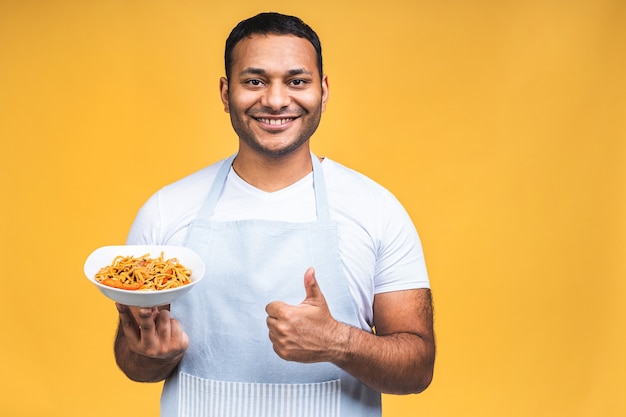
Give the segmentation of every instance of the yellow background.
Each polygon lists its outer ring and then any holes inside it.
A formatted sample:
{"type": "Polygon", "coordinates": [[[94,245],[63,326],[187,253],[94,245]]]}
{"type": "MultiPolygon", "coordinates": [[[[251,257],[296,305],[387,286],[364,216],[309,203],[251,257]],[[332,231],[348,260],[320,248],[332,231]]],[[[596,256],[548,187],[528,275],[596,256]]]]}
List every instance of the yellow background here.
{"type": "Polygon", "coordinates": [[[274,10],[299,15],[316,29],[322,39],[331,88],[330,102],[312,149],[363,172],[389,188],[406,206],[421,234],[435,296],[438,354],[434,383],[423,395],[385,398],[385,416],[510,416],[626,416],[626,20],[626,2],[619,0],[464,0],[267,2],[190,0],[1,0],[0,5],[1,270],[2,325],[0,329],[0,416],[156,416],[160,386],[128,382],[113,363],[112,340],[117,318],[115,308],[81,275],[84,258],[98,246],[123,243],[137,209],[156,189],[235,151],[236,140],[218,97],[224,39],[238,21],[259,11],[274,10]]]}

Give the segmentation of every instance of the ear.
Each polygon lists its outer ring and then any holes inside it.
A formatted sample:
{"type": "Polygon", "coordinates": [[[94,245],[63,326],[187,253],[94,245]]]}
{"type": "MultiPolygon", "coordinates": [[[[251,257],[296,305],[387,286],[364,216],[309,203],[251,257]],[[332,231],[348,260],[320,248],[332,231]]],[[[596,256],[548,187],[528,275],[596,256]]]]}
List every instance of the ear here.
{"type": "Polygon", "coordinates": [[[327,102],[329,97],[329,89],[328,76],[324,75],[321,81],[322,93],[322,112],[325,111],[327,102]]]}
{"type": "Polygon", "coordinates": [[[224,106],[224,110],[227,114],[228,113],[230,112],[229,107],[228,95],[229,95],[228,91],[229,87],[228,85],[228,81],[225,77],[221,77],[220,80],[220,86],[219,84],[220,91],[220,95],[222,102],[224,106]]]}

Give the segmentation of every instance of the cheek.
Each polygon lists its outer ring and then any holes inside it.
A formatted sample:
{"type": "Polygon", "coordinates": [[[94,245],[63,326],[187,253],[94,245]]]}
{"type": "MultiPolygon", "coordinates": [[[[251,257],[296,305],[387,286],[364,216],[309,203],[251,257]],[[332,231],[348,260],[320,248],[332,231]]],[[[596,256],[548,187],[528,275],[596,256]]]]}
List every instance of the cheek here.
{"type": "Polygon", "coordinates": [[[231,111],[243,110],[244,111],[251,107],[258,101],[258,97],[253,93],[244,91],[240,91],[230,92],[228,103],[231,111]]]}
{"type": "Polygon", "coordinates": [[[310,110],[315,111],[319,109],[324,110],[326,104],[323,99],[324,97],[320,94],[313,93],[305,97],[302,97],[301,104],[310,110]]]}

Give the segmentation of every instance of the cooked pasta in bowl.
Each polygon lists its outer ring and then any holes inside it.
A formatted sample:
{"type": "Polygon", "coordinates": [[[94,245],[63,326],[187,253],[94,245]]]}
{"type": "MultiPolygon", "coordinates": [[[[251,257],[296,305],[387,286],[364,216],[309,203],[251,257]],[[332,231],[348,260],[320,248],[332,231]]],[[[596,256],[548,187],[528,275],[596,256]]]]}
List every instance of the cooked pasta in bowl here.
{"type": "Polygon", "coordinates": [[[142,307],[149,307],[169,304],[188,292],[196,284],[203,278],[205,265],[199,255],[189,248],[178,246],[140,245],[120,245],[101,247],[92,252],[87,259],[84,266],[84,272],[86,276],[104,295],[113,300],[128,305],[142,307]]]}

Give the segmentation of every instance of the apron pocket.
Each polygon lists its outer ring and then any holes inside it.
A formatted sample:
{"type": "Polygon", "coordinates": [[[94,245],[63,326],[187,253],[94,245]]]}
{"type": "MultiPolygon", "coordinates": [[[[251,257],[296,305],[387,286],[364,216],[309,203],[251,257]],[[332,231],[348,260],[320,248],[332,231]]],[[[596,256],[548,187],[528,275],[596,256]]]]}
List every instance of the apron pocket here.
{"type": "Polygon", "coordinates": [[[340,379],[317,383],[293,384],[276,384],[216,381],[193,376],[182,372],[179,381],[179,417],[340,417],[340,407],[341,384],[340,379]]]}

